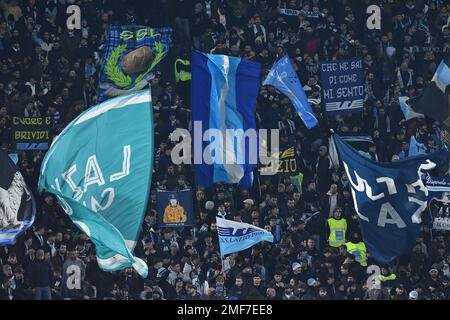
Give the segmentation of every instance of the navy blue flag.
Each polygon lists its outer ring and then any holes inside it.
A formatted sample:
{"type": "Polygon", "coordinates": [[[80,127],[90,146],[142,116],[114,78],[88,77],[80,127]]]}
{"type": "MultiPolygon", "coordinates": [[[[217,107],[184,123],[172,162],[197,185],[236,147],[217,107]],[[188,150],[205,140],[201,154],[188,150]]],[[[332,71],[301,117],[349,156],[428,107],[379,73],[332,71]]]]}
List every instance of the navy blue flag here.
{"type": "Polygon", "coordinates": [[[157,203],[158,223],[160,227],[177,227],[192,226],[194,214],[193,209],[193,195],[192,190],[188,189],[189,190],[177,191],[173,191],[157,190],[157,203]]]}
{"type": "Polygon", "coordinates": [[[361,59],[352,59],[348,60],[326,61],[321,63],[321,79],[323,87],[322,88],[322,101],[324,101],[326,113],[329,115],[352,112],[361,112],[363,108],[364,93],[364,73],[361,59]]]}
{"type": "Polygon", "coordinates": [[[422,94],[418,97],[411,99],[410,104],[413,111],[421,113],[438,121],[448,120],[450,116],[448,96],[450,93],[447,88],[450,84],[450,56],[441,61],[428,87],[425,88],[422,94]]]}
{"type": "Polygon", "coordinates": [[[6,153],[0,151],[0,239],[0,245],[9,245],[14,243],[17,237],[32,225],[34,221],[36,213],[36,205],[31,191],[27,185],[24,178],[18,168],[6,153]]]}
{"type": "Polygon", "coordinates": [[[275,62],[263,83],[263,85],[269,85],[273,86],[288,97],[295,108],[296,111],[308,129],[310,129],[317,126],[318,122],[309,103],[306,95],[294,69],[288,55],[286,55],[275,62]]]}
{"type": "Polygon", "coordinates": [[[145,26],[133,25],[126,26],[111,26],[108,32],[107,38],[102,53],[102,60],[101,64],[98,101],[101,102],[110,98],[134,92],[143,89],[154,76],[158,64],[167,54],[171,40],[172,28],[160,28],[158,29],[145,26]]]}
{"type": "Polygon", "coordinates": [[[437,153],[426,155],[421,155],[390,163],[380,163],[364,157],[342,140],[340,136],[334,134],[335,143],[350,181],[352,194],[356,211],[359,217],[364,242],[371,255],[377,262],[385,264],[392,264],[396,258],[408,251],[415,245],[415,241],[420,232],[421,214],[427,207],[428,191],[421,179],[422,171],[434,168],[439,160],[437,153]]]}
{"type": "Polygon", "coordinates": [[[436,177],[427,175],[426,180],[426,186],[429,192],[429,200],[428,209],[433,221],[432,225],[433,229],[440,230],[450,230],[450,177],[436,177]]]}
{"type": "Polygon", "coordinates": [[[443,123],[443,130],[441,132],[441,139],[448,147],[450,144],[450,103],[449,105],[450,97],[450,55],[447,55],[447,57],[441,61],[430,83],[423,91],[421,95],[410,100],[410,105],[413,111],[423,114],[439,122],[443,123]]]}
{"type": "Polygon", "coordinates": [[[197,184],[203,187],[208,187],[217,181],[232,184],[239,183],[242,188],[250,188],[252,184],[252,174],[257,162],[257,152],[258,140],[254,110],[260,82],[259,80],[261,67],[259,63],[223,55],[206,54],[196,51],[192,51],[192,81],[191,94],[194,141],[203,141],[202,144],[194,143],[194,153],[195,175],[197,184]],[[255,138],[252,142],[242,136],[247,133],[255,138]],[[213,158],[206,161],[204,153],[213,158]]]}

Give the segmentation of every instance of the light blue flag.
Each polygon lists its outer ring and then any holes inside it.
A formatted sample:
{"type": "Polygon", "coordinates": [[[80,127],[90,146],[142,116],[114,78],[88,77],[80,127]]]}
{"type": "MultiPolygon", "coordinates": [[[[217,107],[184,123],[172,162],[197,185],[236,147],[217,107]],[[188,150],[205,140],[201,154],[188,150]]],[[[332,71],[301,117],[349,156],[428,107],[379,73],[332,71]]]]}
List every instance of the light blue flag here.
{"type": "Polygon", "coordinates": [[[235,252],[241,251],[253,246],[262,241],[274,242],[274,237],[271,232],[267,231],[266,230],[247,223],[237,222],[216,217],[221,255],[222,256],[235,252]]]}
{"type": "Polygon", "coordinates": [[[411,136],[410,141],[408,156],[409,157],[421,154],[425,154],[426,149],[423,143],[421,143],[417,142],[414,136],[411,136]]]}
{"type": "Polygon", "coordinates": [[[10,153],[12,154],[8,154],[10,158],[14,163],[15,164],[17,164],[19,159],[18,154],[16,153],[10,153]]]}
{"type": "Polygon", "coordinates": [[[424,115],[416,112],[412,110],[412,109],[407,103],[407,102],[409,99],[409,97],[407,97],[403,96],[405,97],[400,97],[398,98],[401,109],[404,115],[406,121],[418,117],[424,117],[424,115]]]}
{"type": "Polygon", "coordinates": [[[39,182],[39,191],[48,190],[56,195],[60,203],[73,222],[90,237],[96,246],[97,260],[100,268],[106,271],[114,271],[132,266],[142,277],[146,278],[148,270],[146,263],[132,254],[139,235],[143,217],[146,211],[151,179],[153,152],[154,147],[151,96],[150,90],[143,90],[106,101],[87,110],[70,123],[54,141],[42,164],[39,182]]]}
{"type": "Polygon", "coordinates": [[[306,95],[288,56],[287,54],[275,63],[263,83],[263,85],[271,85],[286,95],[290,99],[300,117],[308,129],[315,127],[318,123],[318,121],[315,117],[306,95]]]}

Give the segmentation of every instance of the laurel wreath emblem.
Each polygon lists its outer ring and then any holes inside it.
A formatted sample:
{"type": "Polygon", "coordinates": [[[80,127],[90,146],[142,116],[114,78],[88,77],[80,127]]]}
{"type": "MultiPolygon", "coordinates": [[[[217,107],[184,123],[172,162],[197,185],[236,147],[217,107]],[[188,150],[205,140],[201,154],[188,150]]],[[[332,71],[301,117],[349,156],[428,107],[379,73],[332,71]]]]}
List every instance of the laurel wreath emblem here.
{"type": "Polygon", "coordinates": [[[155,45],[156,56],[149,68],[145,72],[141,74],[133,81],[131,77],[124,74],[120,69],[119,64],[119,60],[126,49],[128,45],[124,44],[120,45],[112,51],[111,55],[107,60],[105,66],[105,73],[108,77],[117,87],[124,88],[136,85],[145,78],[156,65],[161,61],[164,56],[164,45],[160,42],[156,42],[155,45]]]}

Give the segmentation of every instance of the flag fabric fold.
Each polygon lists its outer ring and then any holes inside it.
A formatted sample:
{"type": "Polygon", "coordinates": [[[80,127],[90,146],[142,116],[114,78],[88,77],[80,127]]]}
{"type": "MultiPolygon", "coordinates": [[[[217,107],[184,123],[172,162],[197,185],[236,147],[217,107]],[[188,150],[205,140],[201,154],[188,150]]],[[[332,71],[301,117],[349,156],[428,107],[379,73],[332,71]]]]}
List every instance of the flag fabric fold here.
{"type": "Polygon", "coordinates": [[[259,86],[260,71],[261,67],[258,63],[224,55],[207,54],[193,50],[192,55],[192,81],[191,94],[194,142],[201,135],[202,149],[197,149],[194,143],[194,158],[196,183],[201,186],[208,187],[217,182],[221,182],[233,184],[238,183],[245,188],[250,188],[252,183],[252,173],[256,164],[249,161],[254,152],[250,152],[251,147],[257,148],[257,146],[246,143],[246,139],[240,139],[233,135],[239,132],[244,133],[248,130],[256,132],[256,121],[254,113],[259,86]],[[213,157],[213,164],[204,163],[203,155],[205,148],[213,146],[217,153],[213,157]],[[198,156],[202,157],[201,161],[195,161],[198,156]]]}
{"type": "Polygon", "coordinates": [[[86,207],[73,199],[64,195],[57,191],[52,191],[57,197],[62,207],[70,217],[74,224],[88,236],[96,246],[97,258],[97,263],[102,270],[110,272],[120,270],[125,268],[132,267],[145,279],[148,274],[148,269],[147,265],[142,259],[135,257],[127,246],[126,241],[123,237],[122,233],[112,224],[106,220],[103,216],[86,207]]]}
{"type": "Polygon", "coordinates": [[[151,96],[150,90],[144,90],[108,100],[85,111],[69,124],[53,142],[42,163],[39,181],[39,191],[46,190],[56,195],[63,208],[76,225],[90,237],[96,246],[97,261],[101,269],[109,272],[133,266],[142,277],[147,276],[147,265],[132,255],[140,232],[142,221],[146,211],[151,180],[153,156],[153,130],[151,96]]]}

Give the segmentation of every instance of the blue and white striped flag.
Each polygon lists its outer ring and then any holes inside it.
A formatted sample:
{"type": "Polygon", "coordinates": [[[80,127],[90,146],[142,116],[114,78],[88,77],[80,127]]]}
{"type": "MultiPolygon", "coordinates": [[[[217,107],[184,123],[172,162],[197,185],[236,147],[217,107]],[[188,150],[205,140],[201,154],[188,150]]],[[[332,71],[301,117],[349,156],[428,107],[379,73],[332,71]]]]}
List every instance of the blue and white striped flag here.
{"type": "Polygon", "coordinates": [[[221,255],[221,257],[234,252],[238,252],[249,248],[262,241],[274,242],[274,237],[272,233],[266,230],[247,223],[237,222],[216,217],[221,255]]]}
{"type": "Polygon", "coordinates": [[[256,156],[257,145],[251,145],[246,140],[234,134],[250,131],[256,132],[256,120],[254,114],[259,86],[259,80],[261,67],[259,63],[223,55],[206,54],[196,51],[192,51],[192,114],[194,126],[194,140],[203,140],[201,147],[194,142],[194,152],[195,174],[197,184],[204,187],[210,187],[214,182],[240,183],[241,187],[248,188],[252,185],[252,174],[257,161],[249,161],[252,157],[256,156]],[[203,158],[204,151],[207,147],[212,148],[216,151],[210,164],[206,163],[203,158]],[[225,144],[225,139],[232,142],[225,144]]]}

